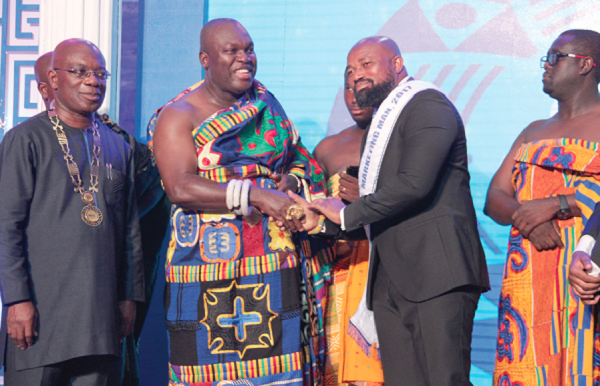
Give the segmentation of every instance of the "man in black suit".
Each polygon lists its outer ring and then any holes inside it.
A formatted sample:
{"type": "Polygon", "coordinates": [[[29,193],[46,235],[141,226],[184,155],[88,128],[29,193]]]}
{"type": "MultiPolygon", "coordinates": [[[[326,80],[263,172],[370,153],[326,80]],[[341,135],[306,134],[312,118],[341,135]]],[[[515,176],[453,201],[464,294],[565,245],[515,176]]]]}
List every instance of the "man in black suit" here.
{"type": "MultiPolygon", "coordinates": [[[[484,254],[477,230],[475,213],[470,192],[465,133],[461,118],[452,103],[433,85],[408,77],[399,49],[390,38],[372,37],[360,41],[350,50],[346,72],[349,83],[354,89],[359,106],[380,108],[363,139],[361,169],[360,181],[362,197],[346,207],[338,198],[321,199],[304,208],[316,210],[327,216],[322,234],[339,238],[350,237],[370,225],[371,259],[366,304],[374,313],[386,385],[469,385],[471,335],[474,315],[481,292],[490,289],[484,254]],[[383,149],[379,168],[374,167],[370,152],[383,126],[381,122],[388,118],[388,106],[402,103],[402,98],[411,88],[414,94],[389,125],[389,139],[383,149]],[[376,173],[371,195],[364,193],[364,181],[369,173],[376,173]],[[420,86],[424,91],[414,93],[420,86]]],[[[315,227],[315,216],[307,210],[305,229],[315,227]]]]}

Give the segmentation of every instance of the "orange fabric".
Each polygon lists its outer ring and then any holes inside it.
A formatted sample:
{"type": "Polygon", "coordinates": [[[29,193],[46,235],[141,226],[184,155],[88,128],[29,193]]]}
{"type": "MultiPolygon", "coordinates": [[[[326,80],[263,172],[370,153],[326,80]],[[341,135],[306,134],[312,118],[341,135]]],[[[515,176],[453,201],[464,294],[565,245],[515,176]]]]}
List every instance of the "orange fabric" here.
{"type": "Polygon", "coordinates": [[[540,252],[513,227],[510,232],[507,261],[505,265],[499,305],[498,331],[496,353],[496,362],[493,385],[587,385],[592,386],[594,378],[600,376],[600,368],[593,366],[593,336],[595,320],[591,307],[581,304],[568,285],[568,270],[573,252],[581,234],[591,206],[600,200],[597,178],[600,172],[598,156],[598,143],[570,139],[541,140],[524,144],[516,157],[513,173],[513,185],[518,199],[522,201],[545,198],[559,194],[567,195],[574,194],[584,216],[558,222],[564,247],[540,252]]]}
{"type": "MultiPolygon", "coordinates": [[[[369,244],[367,240],[356,242],[337,241],[336,246],[336,261],[331,270],[331,281],[328,286],[327,303],[325,311],[326,355],[325,377],[324,385],[329,386],[351,383],[361,386],[383,386],[383,373],[380,359],[368,357],[354,340],[347,333],[350,317],[355,313],[365,288],[367,280],[368,270],[369,244]]],[[[328,182],[328,195],[339,196],[339,175],[335,174],[328,182]]]]}

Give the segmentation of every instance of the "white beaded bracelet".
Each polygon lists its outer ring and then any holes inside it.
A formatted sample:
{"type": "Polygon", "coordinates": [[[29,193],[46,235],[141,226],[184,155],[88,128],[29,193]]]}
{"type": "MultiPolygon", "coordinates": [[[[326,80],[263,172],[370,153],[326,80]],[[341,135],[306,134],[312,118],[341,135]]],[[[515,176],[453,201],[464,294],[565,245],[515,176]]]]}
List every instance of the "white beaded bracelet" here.
{"type": "Polygon", "coordinates": [[[229,211],[238,215],[246,216],[250,214],[253,208],[247,204],[249,204],[249,193],[252,182],[250,179],[240,180],[235,179],[228,182],[226,194],[226,203],[229,211]]]}
{"type": "Polygon", "coordinates": [[[247,216],[251,214],[252,210],[252,206],[249,206],[249,196],[250,188],[253,182],[249,179],[245,179],[243,182],[242,190],[241,195],[241,209],[242,215],[247,216]]]}
{"type": "Polygon", "coordinates": [[[235,182],[233,196],[233,201],[234,213],[237,215],[241,215],[241,203],[240,201],[243,182],[242,180],[234,180],[235,182]]]}
{"type": "Polygon", "coordinates": [[[226,204],[229,211],[230,212],[234,211],[233,210],[233,192],[236,180],[230,180],[227,186],[226,195],[226,204]]]}

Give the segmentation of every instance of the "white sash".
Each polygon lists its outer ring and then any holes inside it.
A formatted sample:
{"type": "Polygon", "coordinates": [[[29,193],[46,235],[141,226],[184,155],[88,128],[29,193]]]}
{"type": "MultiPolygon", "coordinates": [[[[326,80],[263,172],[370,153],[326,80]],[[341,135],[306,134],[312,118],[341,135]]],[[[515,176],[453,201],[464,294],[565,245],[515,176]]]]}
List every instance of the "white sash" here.
{"type": "MultiPolygon", "coordinates": [[[[360,163],[359,174],[359,187],[361,196],[374,194],[377,184],[379,172],[385,151],[395,124],[403,109],[416,94],[425,90],[432,89],[442,93],[438,87],[431,83],[419,80],[414,80],[410,77],[405,77],[388,96],[383,102],[374,116],[370,127],[360,163]]],[[[374,343],[379,346],[373,312],[368,309],[366,303],[366,288],[355,314],[350,319],[350,324],[355,327],[370,346],[374,343]]],[[[369,258],[371,255],[372,245],[369,225],[365,225],[365,229],[369,242],[369,258]]],[[[371,271],[371,261],[368,269],[371,271]]]]}

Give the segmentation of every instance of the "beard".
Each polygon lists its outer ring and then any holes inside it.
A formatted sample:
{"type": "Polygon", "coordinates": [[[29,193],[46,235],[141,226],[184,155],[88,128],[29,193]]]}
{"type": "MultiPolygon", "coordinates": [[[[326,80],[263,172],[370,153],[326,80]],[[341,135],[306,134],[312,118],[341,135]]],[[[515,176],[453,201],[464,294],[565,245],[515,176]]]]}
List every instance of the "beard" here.
{"type": "Polygon", "coordinates": [[[386,80],[381,83],[376,85],[371,79],[365,79],[363,81],[372,83],[372,87],[367,87],[355,92],[355,97],[357,104],[360,108],[370,108],[368,107],[378,108],[390,93],[396,86],[395,79],[393,73],[390,73],[386,80]]]}

